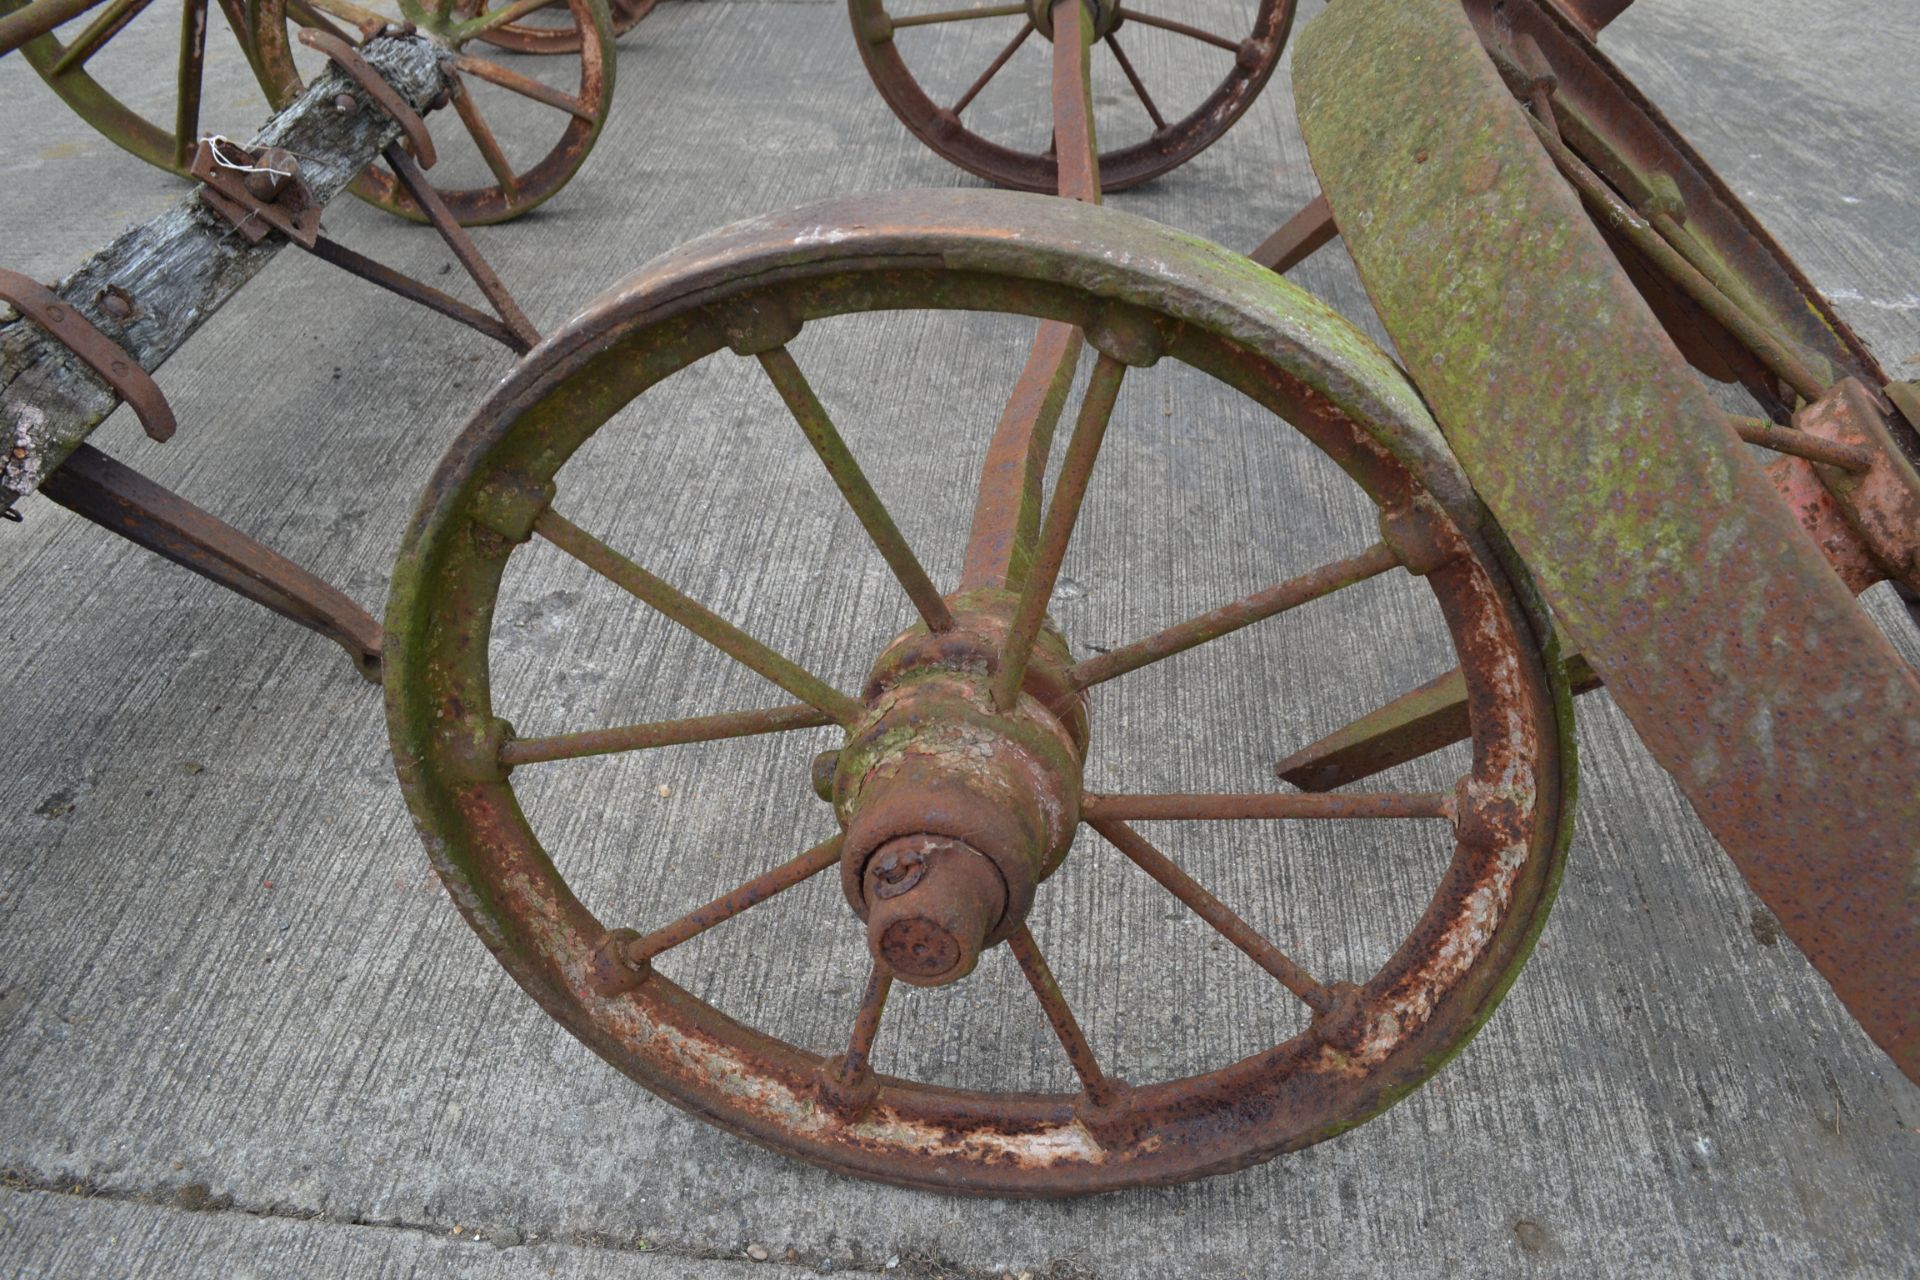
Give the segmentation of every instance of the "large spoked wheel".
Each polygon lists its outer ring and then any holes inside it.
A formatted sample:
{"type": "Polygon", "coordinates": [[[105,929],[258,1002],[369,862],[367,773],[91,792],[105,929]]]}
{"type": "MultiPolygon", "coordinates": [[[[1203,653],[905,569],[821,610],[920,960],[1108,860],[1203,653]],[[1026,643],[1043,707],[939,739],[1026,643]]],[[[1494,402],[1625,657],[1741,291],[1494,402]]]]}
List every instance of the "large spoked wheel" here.
{"type": "MultiPolygon", "coordinates": [[[[917,12],[890,12],[884,0],[848,0],[853,29],[865,66],[890,108],[922,142],[953,164],[1005,188],[1057,193],[1059,168],[1051,143],[1048,59],[1034,56],[1052,37],[1047,0],[917,12]]],[[[1093,12],[1093,35],[1106,52],[1095,56],[1100,177],[1103,191],[1119,191],[1145,182],[1182,165],[1217,140],[1249,107],[1276,68],[1294,18],[1295,0],[1211,3],[1181,19],[1120,5],[1117,0],[1086,0],[1093,12]],[[1197,100],[1180,99],[1178,85],[1213,85],[1197,100]]]]}
{"type": "MultiPolygon", "coordinates": [[[[567,11],[554,7],[549,7],[530,14],[525,18],[490,29],[480,37],[493,46],[513,52],[538,55],[557,55],[577,52],[581,46],[579,29],[567,11]]],[[[653,11],[659,0],[612,0],[609,6],[610,28],[615,37],[623,36],[653,11]]]]}
{"type": "MultiPolygon", "coordinates": [[[[452,0],[442,8],[401,0],[398,14],[452,51],[452,107],[473,147],[466,157],[444,143],[445,130],[436,130],[442,165],[429,175],[454,218],[463,225],[493,224],[517,218],[550,198],[573,177],[597,139],[612,103],[615,51],[605,0],[452,0]],[[470,50],[491,35],[549,7],[566,11],[568,31],[590,34],[571,51],[578,75],[542,73],[539,77],[470,50]],[[537,158],[512,157],[489,118],[514,117],[513,139],[525,134],[551,139],[527,150],[537,158]],[[453,186],[463,161],[476,185],[453,186]]],[[[277,107],[286,105],[305,87],[295,59],[289,32],[298,25],[343,33],[335,19],[366,34],[379,29],[382,16],[345,0],[249,0],[249,20],[260,82],[277,107]]],[[[388,169],[374,165],[351,188],[359,197],[410,220],[426,221],[426,215],[388,169]]]]}
{"type": "MultiPolygon", "coordinates": [[[[730,1130],[841,1172],[930,1188],[1004,1195],[1073,1194],[1222,1173],[1331,1136],[1382,1110],[1436,1070],[1485,1020],[1523,961],[1552,898],[1571,815],[1570,711],[1541,619],[1423,409],[1384,355],[1318,302],[1223,251],[1135,218],[1056,199],[980,191],[867,196],[743,223],[659,259],[538,348],[481,408],[434,477],[397,566],[387,623],[387,712],[400,780],[437,869],[487,947],[552,1016],[644,1086],[730,1130]],[[1094,794],[1104,698],[1127,693],[1126,674],[1389,572],[1451,638],[1472,696],[1474,736],[1454,786],[1361,794],[1094,794]],[[1076,662],[1045,614],[1121,389],[1187,378],[1214,388],[1258,422],[1291,426],[1357,484],[1379,511],[1378,543],[1218,609],[1076,662]],[[630,457],[630,429],[671,448],[646,409],[683,377],[707,394],[745,357],[759,364],[922,619],[875,651],[855,697],[634,563],[722,541],[720,524],[604,542],[571,522],[596,480],[661,473],[665,459],[630,457]],[[1084,333],[1094,361],[1043,521],[1037,491],[1050,427],[1010,444],[1003,428],[1032,400],[1066,401],[1067,382],[1014,389],[983,473],[959,591],[940,596],[795,359],[840,332],[867,346],[900,313],[998,312],[1042,320],[1034,361],[1071,371],[1084,333]],[[1093,1047],[1119,1030],[1077,1017],[1068,997],[1093,979],[1042,959],[1087,936],[1159,964],[1166,941],[1075,914],[1048,930],[1050,875],[1127,876],[1128,860],[1173,896],[1143,918],[1182,921],[1181,903],[1253,962],[1254,1009],[1288,1016],[1278,1043],[1184,1075],[1093,1047]],[[650,700],[713,686],[662,656],[706,652],[671,623],[783,688],[797,704],[541,737],[517,737],[503,716],[532,723],[540,708],[495,705],[517,666],[497,667],[547,601],[581,598],[566,582],[613,583],[658,613],[663,649],[596,657],[600,671],[643,673],[650,700]],[[1365,878],[1389,829],[1433,849],[1376,956],[1352,965],[1282,946],[1206,890],[1132,824],[1164,821],[1175,845],[1250,819],[1302,821],[1256,830],[1351,834],[1362,849],[1341,863],[1365,878]],[[741,838],[626,821],[655,801],[651,785],[556,811],[543,762],[671,746],[703,756],[750,734],[792,750],[791,794],[718,770],[716,818],[752,824],[741,838]],[[896,978],[919,987],[901,1017],[1017,973],[1080,1084],[1077,1092],[1035,1092],[1036,1081],[970,1080],[968,1064],[923,1057],[964,1041],[944,1004],[922,1044],[889,1045],[881,1025],[896,978]],[[720,975],[745,971],[748,1002],[789,986],[805,1015],[826,1018],[825,1052],[788,1040],[753,1011],[708,1003],[720,975]],[[706,904],[682,882],[735,853],[758,874],[706,904]],[[754,962],[740,940],[773,919],[819,948],[754,962]],[[659,919],[604,919],[597,913],[639,882],[663,892],[659,919]],[[586,815],[620,827],[614,869],[574,849],[586,815]],[[820,985],[837,962],[856,978],[838,1009],[824,1008],[820,985]],[[874,1070],[906,1056],[924,1065],[914,1078],[874,1070]],[[841,892],[801,885],[835,870],[841,892]]],[[[753,475],[727,526],[777,512],[802,475],[753,475]]],[[[616,509],[647,519],[704,482],[678,474],[649,497],[620,496],[616,509]]],[[[916,421],[892,437],[912,458],[954,447],[947,425],[916,421]]],[[[783,537],[750,563],[786,562],[796,549],[783,537]]],[[[1193,1010],[1213,1038],[1230,1013],[1193,1010]]],[[[1121,992],[1128,1022],[1155,1000],[1121,992]]],[[[626,754],[585,769],[664,759],[626,754]]]]}
{"type": "MultiPolygon", "coordinates": [[[[145,12],[152,0],[108,0],[86,10],[59,31],[49,30],[21,46],[20,53],[55,93],[75,112],[116,145],[154,166],[184,175],[199,137],[209,9],[207,0],[187,0],[177,17],[170,12],[146,19],[176,23],[180,32],[171,118],[146,114],[136,106],[153,68],[142,61],[138,77],[124,59],[108,80],[128,88],[123,92],[102,83],[92,69],[117,59],[99,56],[145,12]]],[[[245,30],[240,4],[222,0],[222,7],[236,34],[245,30]]],[[[0,16],[42,7],[17,0],[0,0],[0,16]]]]}

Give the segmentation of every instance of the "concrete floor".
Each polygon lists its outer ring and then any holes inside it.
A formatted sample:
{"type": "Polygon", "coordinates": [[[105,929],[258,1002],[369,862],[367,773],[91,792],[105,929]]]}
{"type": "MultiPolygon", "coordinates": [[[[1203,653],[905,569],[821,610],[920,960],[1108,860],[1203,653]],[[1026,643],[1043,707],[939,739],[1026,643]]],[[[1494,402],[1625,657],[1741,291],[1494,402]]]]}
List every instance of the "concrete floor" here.
{"type": "MultiPolygon", "coordinates": [[[[1579,704],[1582,794],[1566,882],[1537,954],[1485,1031],[1430,1087],[1337,1141],[1225,1179],[1070,1203],[959,1201],[843,1180],[730,1138],[638,1090],[547,1020],[485,955],[430,874],[389,770],[381,704],[331,647],[34,499],[0,532],[8,783],[0,817],[0,1274],[12,1276],[732,1276],[750,1273],[1126,1279],[1284,1275],[1899,1275],[1920,1266],[1920,1096],[1858,1031],[1752,897],[1603,694],[1579,704]]],[[[116,417],[95,441],[378,607],[403,524],[442,449],[508,362],[500,349],[290,253],[209,324],[159,375],[183,426],[165,449],[116,417]]],[[[871,91],[835,4],[668,3],[624,41],[613,120],[581,175],[538,215],[476,237],[543,329],[645,259],[722,222],[836,193],[964,182],[902,131],[871,91]]],[[[1920,109],[1909,70],[1920,19],[1907,0],[1641,0],[1604,42],[1729,180],[1896,375],[1920,376],[1920,109]]],[[[778,407],[724,374],[685,386],[634,431],[662,457],[597,444],[581,469],[577,509],[657,552],[659,570],[849,684],[904,615],[890,583],[790,439],[744,432],[778,407]]],[[[1365,542],[1363,505],[1293,440],[1244,450],[1245,405],[1182,382],[1126,401],[1055,612],[1078,647],[1112,643],[1365,542]]],[[[1099,704],[1105,775],[1140,787],[1256,786],[1273,757],[1449,662],[1418,595],[1385,588],[1296,616],[1099,704]]],[[[685,906],[817,830],[800,748],[764,744],[542,771],[527,800],[586,885],[637,923],[685,906]]],[[[1220,1061],[1271,1040],[1284,1011],[1168,903],[1084,852],[1044,891],[1035,922],[1102,1052],[1137,1079],[1220,1061]]],[[[933,319],[800,351],[885,494],[930,493],[895,510],[937,577],[957,564],[967,486],[1024,332],[1008,321],[933,319]],[[887,449],[885,422],[951,423],[946,450],[887,449]]],[[[742,704],[753,695],[583,578],[558,569],[517,580],[494,644],[501,685],[533,732],[742,704]]],[[[1331,973],[1378,953],[1430,888],[1427,851],[1396,839],[1365,848],[1259,824],[1173,846],[1215,890],[1331,973]]],[[[184,189],[97,138],[12,57],[0,62],[0,262],[49,280],[184,189]]],[[[804,1042],[842,1038],[860,953],[843,906],[809,888],[774,925],[749,924],[680,962],[710,1000],[804,1042]]],[[[1197,162],[1111,203],[1244,249],[1313,190],[1283,70],[1246,119],[1197,162]]],[[[890,1008],[881,1068],[1005,1087],[1060,1087],[1056,1047],[998,959],[964,989],[890,1008]]],[[[328,213],[333,235],[408,270],[440,269],[433,237],[348,203],[328,213]]],[[[259,113],[236,53],[215,62],[207,125],[243,137],[259,113]]],[[[1295,275],[1377,335],[1348,262],[1329,251],[1295,275]]],[[[129,32],[164,59],[170,32],[158,8],[129,32]]]]}

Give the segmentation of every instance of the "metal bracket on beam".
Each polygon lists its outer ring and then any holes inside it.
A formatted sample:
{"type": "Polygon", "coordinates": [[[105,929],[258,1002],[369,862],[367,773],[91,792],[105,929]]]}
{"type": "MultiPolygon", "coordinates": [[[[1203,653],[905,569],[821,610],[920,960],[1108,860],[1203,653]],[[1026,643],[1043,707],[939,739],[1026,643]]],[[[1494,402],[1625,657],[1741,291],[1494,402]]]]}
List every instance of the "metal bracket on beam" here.
{"type": "Polygon", "coordinates": [[[119,346],[50,289],[20,273],[0,269],[0,297],[51,335],[104,380],[110,388],[133,408],[146,434],[157,442],[167,441],[176,431],[176,419],[162,392],[144,368],[119,346]]]}

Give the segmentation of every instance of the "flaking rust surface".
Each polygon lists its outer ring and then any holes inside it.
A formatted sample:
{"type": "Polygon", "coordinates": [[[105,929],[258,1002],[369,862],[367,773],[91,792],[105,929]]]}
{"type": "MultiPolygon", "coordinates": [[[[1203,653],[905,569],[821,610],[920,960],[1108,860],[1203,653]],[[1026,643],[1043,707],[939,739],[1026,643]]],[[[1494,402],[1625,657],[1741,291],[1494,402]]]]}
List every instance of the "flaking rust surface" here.
{"type": "MultiPolygon", "coordinates": [[[[241,1262],[262,1274],[519,1272],[533,1264],[646,1276],[746,1273],[746,1248],[893,1277],[931,1256],[965,1276],[1217,1277],[1529,1274],[1889,1276],[1915,1266],[1920,1106],[1784,940],[1601,694],[1581,701],[1582,809],[1558,910],[1504,1007],[1432,1087],[1335,1142],[1225,1180],[1072,1204],[959,1203],[832,1178],[731,1139],[640,1093],[548,1022],[500,972],[434,885],[386,764],[379,703],[329,647],[29,499],[25,527],[0,526],[4,726],[11,774],[0,816],[0,1164],[30,1189],[7,1196],[0,1267],[33,1276],[238,1274],[232,1238],[272,1237],[241,1262]],[[471,1242],[473,1226],[575,1240],[571,1255],[471,1242]],[[240,1211],[313,1215],[374,1226],[280,1226],[240,1211]],[[195,1216],[125,1204],[121,1194],[215,1209],[195,1216]]],[[[183,438],[161,450],[116,419],[98,442],[369,600],[378,600],[404,522],[443,445],[504,366],[494,347],[286,255],[168,365],[183,438]]],[[[637,262],[728,220],[842,192],[955,181],[906,136],[863,81],[838,5],[666,5],[623,42],[622,94],[593,160],[536,220],[476,234],[537,325],[551,327],[637,262]]],[[[1920,145],[1899,51],[1920,38],[1905,5],[1698,4],[1682,16],[1642,0],[1606,42],[1756,208],[1891,369],[1920,348],[1920,214],[1900,160],[1920,145]],[[1805,129],[1761,140],[1745,122],[1787,102],[1805,129]],[[1816,24],[1837,33],[1835,58],[1790,44],[1816,24]]],[[[1329,475],[1284,532],[1218,514],[1315,472],[1298,444],[1249,445],[1238,410],[1183,385],[1122,409],[1056,613],[1080,657],[1373,541],[1373,516],[1329,475]],[[1104,484],[1215,501],[1174,501],[1119,521],[1099,499],[1104,484]]],[[[652,568],[851,685],[909,615],[856,525],[815,520],[831,490],[799,440],[749,449],[739,424],[781,412],[770,390],[718,379],[629,426],[665,453],[598,455],[603,477],[568,513],[592,529],[662,457],[690,473],[652,568]],[[714,456],[759,469],[712,480],[714,456]]],[[[1266,662],[1259,681],[1117,682],[1099,732],[1137,744],[1095,789],[1260,786],[1270,760],[1442,668],[1430,634],[1384,593],[1358,614],[1303,611],[1235,655],[1266,662]],[[1315,661],[1387,636],[1387,661],[1355,688],[1329,690],[1315,661]]],[[[535,803],[600,892],[629,892],[634,924],[650,925],[821,837],[825,806],[805,808],[812,736],[551,774],[535,803]],[[632,881],[632,850],[671,824],[713,837],[683,896],[632,881]]],[[[1045,890],[1034,927],[1104,1061],[1175,1059],[1204,999],[1234,1036],[1272,1022],[1272,1000],[1116,859],[1080,844],[1045,890]],[[1150,939],[1117,974],[1098,966],[1132,938],[1150,939]]],[[[884,496],[974,476],[999,405],[981,407],[949,459],[886,452],[886,422],[937,411],[941,398],[1011,384],[1028,332],[907,327],[896,344],[796,350],[884,496]]],[[[586,582],[563,574],[524,587],[499,662],[544,717],[529,734],[755,703],[763,688],[702,669],[678,704],[644,702],[623,652],[693,653],[586,582]]],[[[1388,840],[1359,851],[1319,827],[1278,859],[1247,831],[1170,848],[1212,891],[1332,968],[1385,942],[1384,918],[1419,894],[1431,849],[1388,840]]],[[[121,227],[120,207],[79,207],[58,236],[35,217],[48,185],[173,192],[172,181],[97,143],[12,59],[0,63],[0,98],[31,116],[0,157],[0,227],[32,226],[25,270],[52,279],[121,227]],[[62,144],[82,150],[73,172],[39,155],[62,144]]],[[[1112,204],[1249,248],[1313,193],[1283,70],[1246,120],[1192,166],[1112,204]]],[[[936,1073],[949,1055],[985,1054],[1017,1081],[1060,1087],[1058,1051],[1002,958],[988,958],[977,994],[890,1006],[876,1065],[936,1073]]],[[[864,978],[858,931],[830,884],[796,936],[728,934],[737,970],[706,993],[726,1008],[773,990],[825,1039],[843,1035],[864,978]]],[[[406,270],[438,269],[432,238],[345,206],[333,231],[406,270]]],[[[957,572],[966,508],[895,512],[936,575],[957,572]]],[[[1349,266],[1331,249],[1295,275],[1375,333],[1349,266]]]]}

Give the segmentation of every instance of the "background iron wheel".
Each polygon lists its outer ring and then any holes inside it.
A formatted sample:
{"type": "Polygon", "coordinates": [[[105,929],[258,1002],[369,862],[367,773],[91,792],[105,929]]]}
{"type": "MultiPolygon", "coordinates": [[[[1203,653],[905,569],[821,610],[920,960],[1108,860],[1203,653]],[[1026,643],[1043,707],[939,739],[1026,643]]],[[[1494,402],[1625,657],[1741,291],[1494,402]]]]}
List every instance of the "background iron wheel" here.
{"type": "MultiPolygon", "coordinates": [[[[480,37],[488,43],[511,52],[541,55],[555,55],[576,52],[580,47],[579,29],[569,14],[550,8],[530,13],[526,18],[491,29],[480,37]]],[[[613,0],[609,5],[610,27],[616,37],[623,36],[653,11],[659,0],[613,0]]]]}
{"type": "MultiPolygon", "coordinates": [[[[151,19],[178,23],[180,32],[172,118],[148,117],[98,80],[89,71],[90,63],[151,6],[152,0],[107,0],[65,24],[65,35],[52,30],[21,45],[20,52],[38,75],[69,107],[113,143],[154,166],[184,175],[199,140],[209,7],[206,0],[187,0],[177,18],[165,11],[151,19]]],[[[240,0],[221,0],[221,7],[236,38],[246,48],[246,21],[240,0]]],[[[0,0],[0,16],[28,8],[22,0],[0,0]]],[[[129,80],[122,67],[121,83],[129,80]]]]}
{"type": "MultiPolygon", "coordinates": [[[[415,0],[400,0],[399,16],[453,52],[451,108],[472,144],[471,154],[460,155],[440,112],[431,119],[442,164],[429,174],[452,214],[464,226],[509,221],[535,208],[562,188],[586,159],[610,110],[614,80],[615,42],[604,0],[452,0],[443,8],[429,8],[415,0]],[[563,87],[547,61],[520,69],[471,50],[491,32],[509,26],[548,6],[564,7],[572,20],[567,29],[592,35],[572,51],[579,70],[570,87],[563,87]],[[486,119],[487,109],[535,111],[562,123],[550,148],[530,163],[509,156],[486,119]],[[453,186],[465,177],[474,185],[453,186]]],[[[345,35],[341,23],[365,37],[378,30],[385,17],[347,0],[249,0],[249,22],[259,80],[276,107],[289,103],[305,86],[288,33],[293,26],[315,26],[345,35]]],[[[369,168],[351,189],[368,202],[417,222],[426,217],[386,167],[369,168]]]]}
{"type": "MultiPolygon", "coordinates": [[[[891,13],[883,0],[848,0],[852,26],[863,61],[886,103],[917,138],[953,164],[1005,188],[1048,193],[1058,192],[1058,170],[1049,135],[1048,78],[1043,54],[1050,36],[1021,3],[891,13]],[[910,63],[899,46],[903,39],[916,46],[910,63]]],[[[1278,63],[1293,21],[1296,0],[1256,0],[1245,13],[1225,2],[1209,27],[1101,0],[1095,7],[1095,34],[1105,52],[1095,58],[1096,122],[1102,190],[1117,191],[1136,186],[1183,164],[1222,136],[1258,96],[1278,63]],[[1196,102],[1173,100],[1172,78],[1155,75],[1161,63],[1210,58],[1210,63],[1180,76],[1214,86],[1196,102]]]]}

